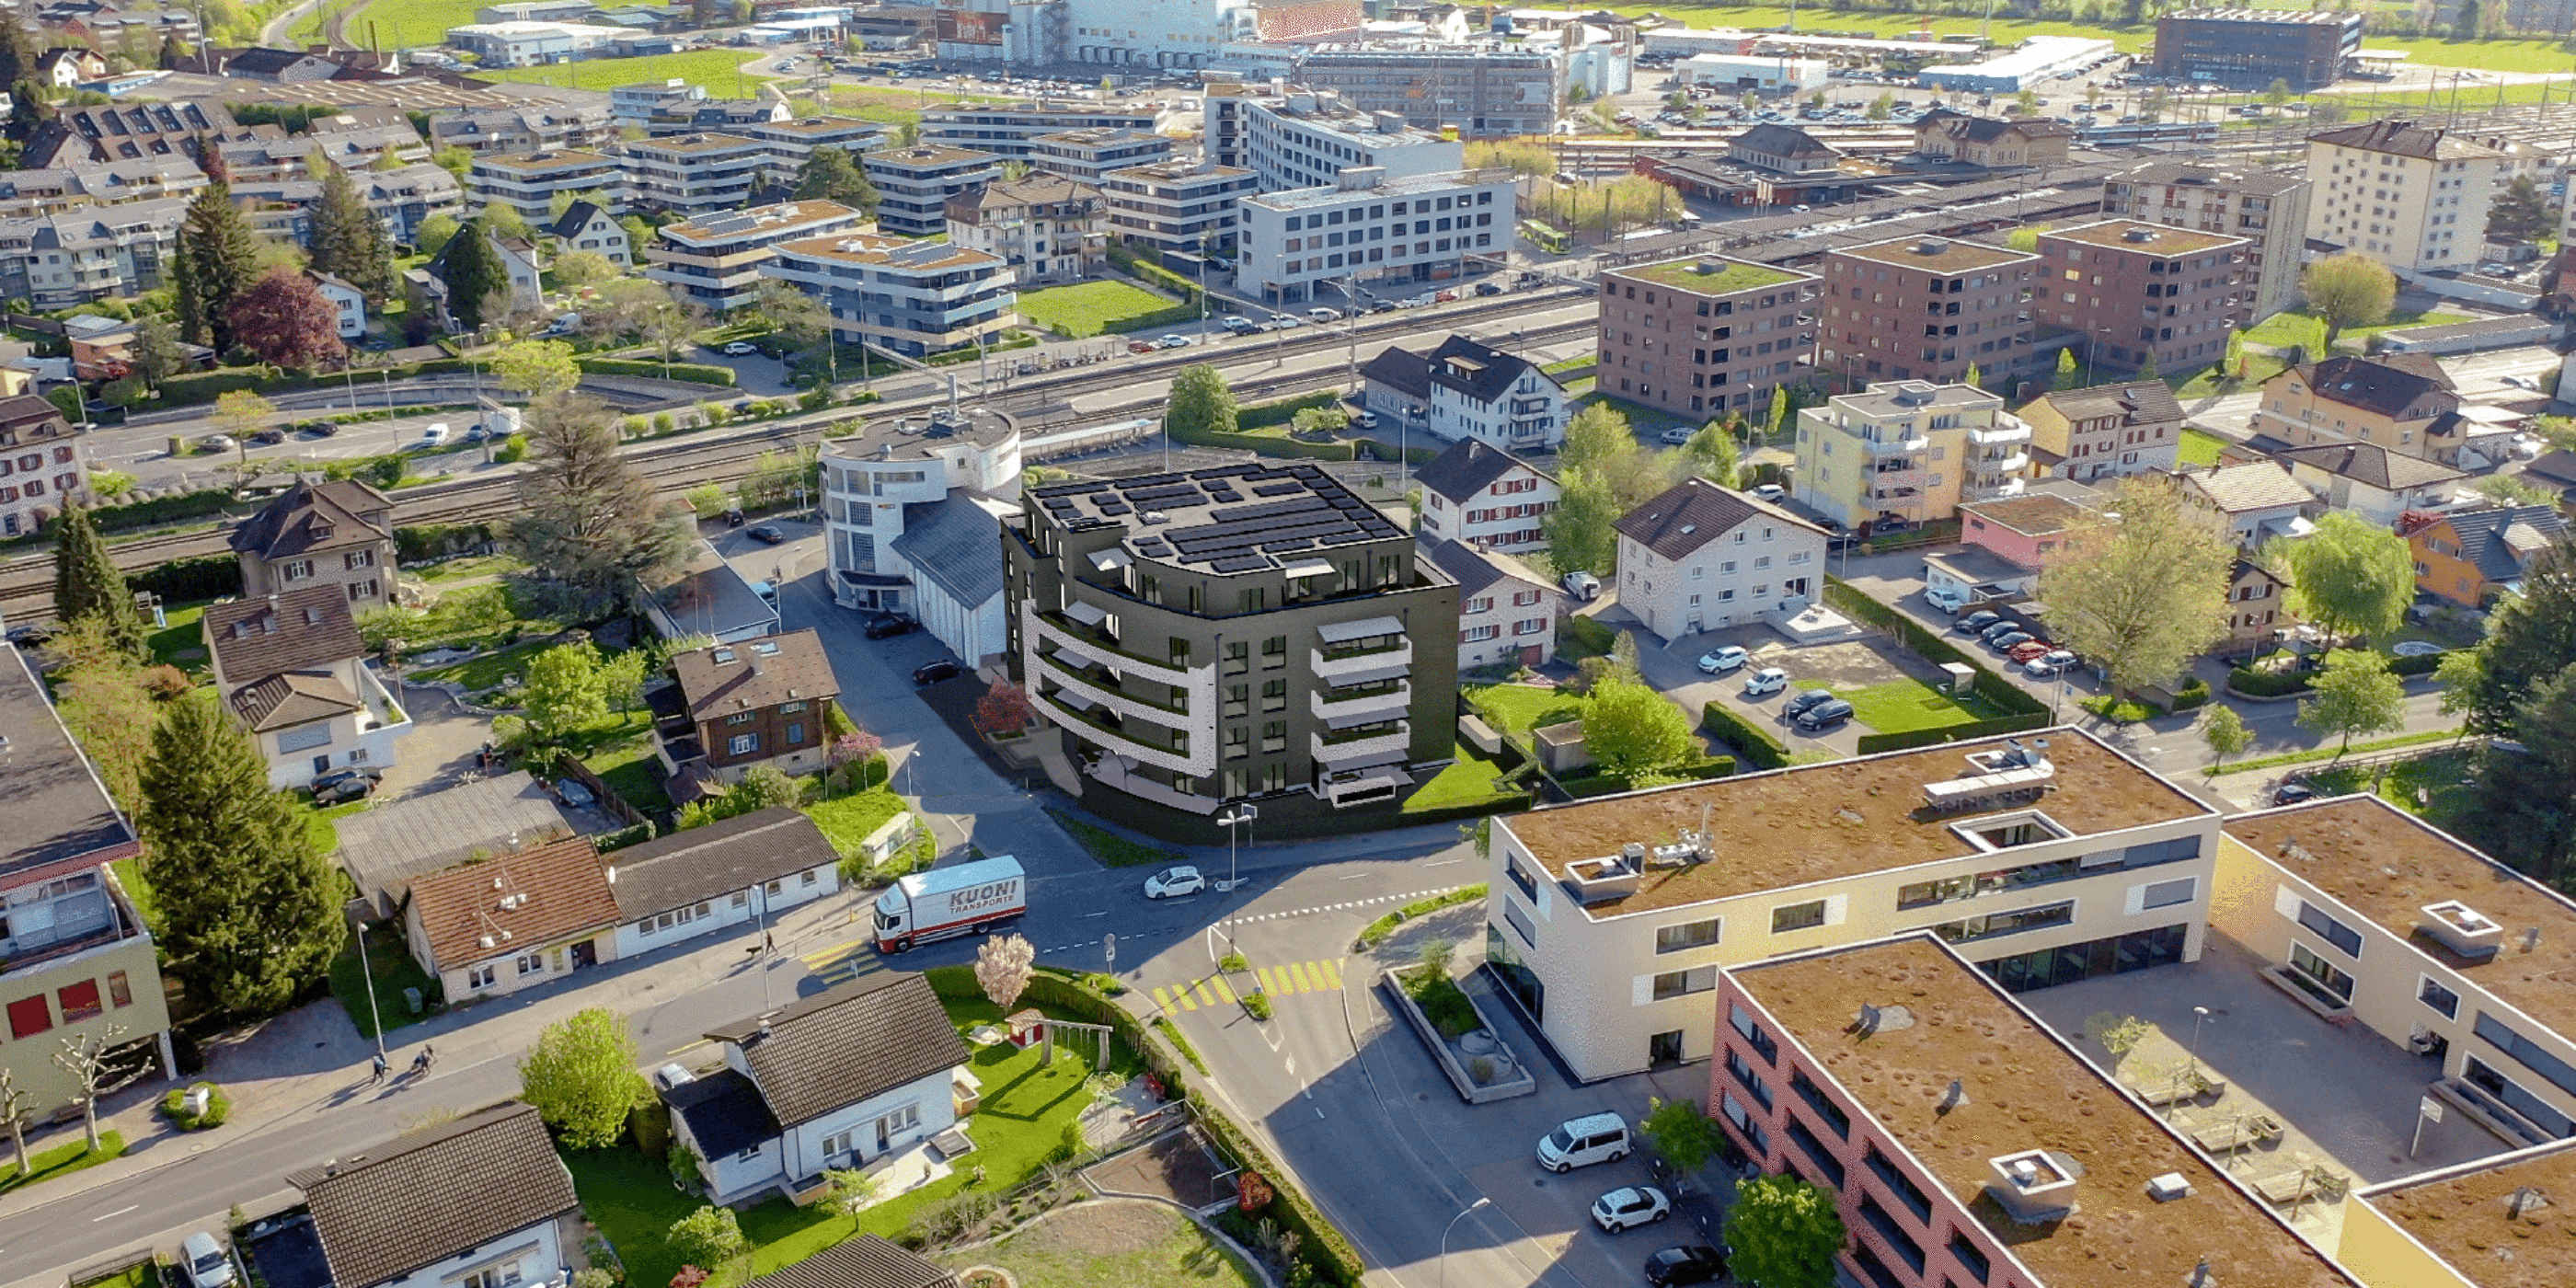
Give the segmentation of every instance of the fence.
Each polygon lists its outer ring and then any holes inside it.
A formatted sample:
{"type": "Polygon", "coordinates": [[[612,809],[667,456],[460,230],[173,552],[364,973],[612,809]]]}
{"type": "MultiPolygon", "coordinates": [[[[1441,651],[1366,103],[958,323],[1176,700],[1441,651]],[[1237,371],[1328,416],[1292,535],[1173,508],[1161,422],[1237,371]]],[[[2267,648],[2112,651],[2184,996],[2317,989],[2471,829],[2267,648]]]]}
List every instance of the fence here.
{"type": "Polygon", "coordinates": [[[643,826],[649,829],[653,826],[649,817],[625,800],[596,773],[568,752],[559,756],[556,769],[560,776],[569,777],[589,790],[595,798],[601,810],[619,819],[629,827],[643,826]]]}

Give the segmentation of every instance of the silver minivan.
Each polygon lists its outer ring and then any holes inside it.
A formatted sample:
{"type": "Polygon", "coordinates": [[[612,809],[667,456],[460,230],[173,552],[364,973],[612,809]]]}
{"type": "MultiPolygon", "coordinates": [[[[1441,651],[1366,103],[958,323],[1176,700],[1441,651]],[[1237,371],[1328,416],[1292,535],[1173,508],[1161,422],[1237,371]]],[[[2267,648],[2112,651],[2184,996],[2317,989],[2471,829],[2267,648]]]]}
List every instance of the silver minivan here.
{"type": "Polygon", "coordinates": [[[187,1236],[182,1242],[180,1259],[191,1288],[228,1288],[236,1282],[236,1273],[228,1251],[211,1233],[200,1231],[187,1236]]]}
{"type": "Polygon", "coordinates": [[[1567,1121],[1538,1141],[1535,1153],[1541,1165],[1552,1172],[1563,1173],[1575,1167],[1617,1161],[1627,1156],[1631,1148],[1629,1129],[1623,1118],[1615,1113],[1600,1113],[1567,1121]]]}

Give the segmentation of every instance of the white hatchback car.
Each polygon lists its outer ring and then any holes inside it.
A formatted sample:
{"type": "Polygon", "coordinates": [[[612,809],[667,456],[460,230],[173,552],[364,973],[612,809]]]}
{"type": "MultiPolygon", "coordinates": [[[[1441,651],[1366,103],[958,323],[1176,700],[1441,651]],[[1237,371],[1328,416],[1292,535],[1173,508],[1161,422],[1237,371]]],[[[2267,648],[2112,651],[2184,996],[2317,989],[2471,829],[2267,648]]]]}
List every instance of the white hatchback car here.
{"type": "Polygon", "coordinates": [[[1159,872],[1148,878],[1144,885],[1144,892],[1147,898],[1157,900],[1196,894],[1206,887],[1205,879],[1195,866],[1175,866],[1159,872]]]}
{"type": "Polygon", "coordinates": [[[1739,646],[1723,646],[1700,657],[1696,663],[1702,673],[1715,674],[1730,672],[1746,665],[1749,661],[1749,651],[1739,646]]]}
{"type": "Polygon", "coordinates": [[[1765,668],[1754,672],[1746,678],[1742,694],[1746,699],[1757,699],[1784,691],[1790,678],[1784,669],[1776,668],[1765,668]]]}
{"type": "Polygon", "coordinates": [[[1598,1198],[1591,1208],[1592,1219],[1606,1232],[1614,1233],[1667,1219],[1671,1211],[1670,1201],[1661,1190],[1653,1186],[1634,1186],[1611,1191],[1598,1198]]]}

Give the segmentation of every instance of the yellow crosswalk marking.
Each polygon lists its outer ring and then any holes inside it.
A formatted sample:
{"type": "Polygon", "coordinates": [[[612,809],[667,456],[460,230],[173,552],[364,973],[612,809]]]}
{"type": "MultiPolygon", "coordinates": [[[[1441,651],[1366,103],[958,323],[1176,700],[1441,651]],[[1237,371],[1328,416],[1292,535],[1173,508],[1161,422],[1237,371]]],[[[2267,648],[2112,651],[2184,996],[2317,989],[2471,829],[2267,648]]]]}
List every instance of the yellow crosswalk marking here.
{"type": "Polygon", "coordinates": [[[1175,987],[1174,991],[1176,999],[1183,1011],[1194,1011],[1199,1009],[1199,1003],[1193,996],[1188,985],[1184,984],[1175,987]]]}
{"type": "Polygon", "coordinates": [[[1321,991],[1320,976],[1310,979],[1306,963],[1296,963],[1291,968],[1300,992],[1321,991]]]}
{"type": "Polygon", "coordinates": [[[1154,999],[1158,1009],[1167,1012],[1174,1010],[1174,1004],[1163,987],[1157,986],[1150,989],[1151,995],[1154,999]]]}
{"type": "Polygon", "coordinates": [[[1315,964],[1316,971],[1332,990],[1339,991],[1344,987],[1338,972],[1338,962],[1319,962],[1315,964]]]}
{"type": "Polygon", "coordinates": [[[1264,993],[1274,994],[1281,991],[1274,983],[1269,967],[1255,967],[1254,972],[1264,993]]]}
{"type": "Polygon", "coordinates": [[[1210,982],[1218,996],[1226,1003],[1235,1003],[1238,999],[1224,976],[1220,975],[1212,978],[1210,982]]]}
{"type": "Polygon", "coordinates": [[[1217,1001],[1208,987],[1207,982],[1203,980],[1195,984],[1193,991],[1202,1004],[1212,1008],[1217,1005],[1217,1001]]]}

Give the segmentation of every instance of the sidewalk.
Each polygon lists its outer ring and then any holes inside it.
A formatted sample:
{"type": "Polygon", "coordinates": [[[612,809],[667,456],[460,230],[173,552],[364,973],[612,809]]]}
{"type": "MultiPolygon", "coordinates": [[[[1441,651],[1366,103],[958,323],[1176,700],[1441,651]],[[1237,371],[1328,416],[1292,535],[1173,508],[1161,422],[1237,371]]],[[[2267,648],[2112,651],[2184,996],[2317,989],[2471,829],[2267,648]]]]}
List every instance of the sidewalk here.
{"type": "MultiPolygon", "coordinates": [[[[99,1129],[123,1134],[127,1155],[57,1180],[0,1196],[0,1217],[54,1204],[199,1155],[199,1148],[144,1148],[181,1136],[158,1111],[168,1089],[209,1080],[222,1087],[232,1106],[226,1124],[201,1137],[207,1145],[219,1145],[279,1126],[316,1121],[371,1089],[369,1063],[376,1049],[346,1017],[337,999],[327,998],[206,1042],[204,1071],[178,1083],[155,1080],[121,1092],[99,1118],[99,1129]]],[[[692,943],[691,947],[614,962],[583,973],[576,981],[453,1008],[388,1034],[389,1084],[399,1084],[416,1050],[435,1045],[439,1073],[504,1060],[515,1063],[543,1028],[585,1009],[603,1007],[629,1017],[649,1067],[678,1030],[655,1034],[652,1016],[692,993],[743,973],[756,932],[748,925],[692,943]]],[[[840,893],[784,912],[771,926],[778,962],[862,936],[869,892],[844,887],[840,893]]],[[[78,1119],[66,1125],[29,1132],[30,1155],[83,1138],[78,1119]]],[[[792,985],[777,1000],[796,1000],[792,985]]]]}

